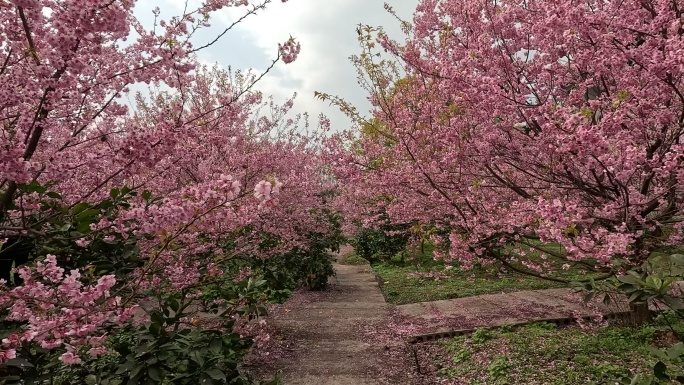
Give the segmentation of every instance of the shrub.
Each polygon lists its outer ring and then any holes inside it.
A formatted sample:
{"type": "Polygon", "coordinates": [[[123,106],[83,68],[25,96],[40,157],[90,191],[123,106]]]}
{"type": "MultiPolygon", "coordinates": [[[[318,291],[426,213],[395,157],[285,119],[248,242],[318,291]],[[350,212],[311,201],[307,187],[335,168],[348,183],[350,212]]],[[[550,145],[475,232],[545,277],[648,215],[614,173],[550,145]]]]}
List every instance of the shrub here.
{"type": "Polygon", "coordinates": [[[393,231],[400,231],[397,229],[404,226],[386,226],[378,230],[364,228],[359,231],[354,238],[352,243],[355,248],[356,254],[372,263],[390,260],[396,254],[402,251],[407,246],[410,234],[407,232],[400,232],[396,233],[393,231]],[[387,233],[392,231],[392,236],[387,233]]]}

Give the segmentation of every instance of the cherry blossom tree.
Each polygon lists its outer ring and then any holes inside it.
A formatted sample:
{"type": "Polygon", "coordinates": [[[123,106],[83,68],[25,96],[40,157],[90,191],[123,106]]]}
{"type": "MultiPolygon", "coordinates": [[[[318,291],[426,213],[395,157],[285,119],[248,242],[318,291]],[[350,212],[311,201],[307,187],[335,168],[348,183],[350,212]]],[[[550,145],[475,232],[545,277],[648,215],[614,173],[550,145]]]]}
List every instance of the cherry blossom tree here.
{"type": "Polygon", "coordinates": [[[321,97],[339,105],[364,127],[364,134],[340,136],[340,151],[335,157],[339,177],[346,185],[344,204],[365,205],[365,211],[347,209],[370,222],[380,206],[395,223],[421,223],[448,235],[434,238],[449,252],[437,256],[457,260],[464,266],[495,261],[520,272],[554,279],[551,260],[582,265],[607,277],[645,263],[655,250],[682,244],[683,229],[684,149],[681,142],[684,127],[683,40],[682,5],[678,0],[604,1],[423,0],[418,7],[412,23],[401,23],[407,35],[405,42],[394,41],[381,30],[362,26],[358,30],[364,53],[354,59],[374,107],[371,119],[363,119],[360,113],[340,99],[323,93],[321,97]],[[532,262],[523,256],[531,250],[543,253],[545,260],[532,262]],[[541,246],[550,243],[562,245],[562,253],[541,246]],[[510,244],[516,245],[516,252],[510,253],[510,244]]]}
{"type": "MultiPolygon", "coordinates": [[[[0,236],[5,241],[0,256],[17,264],[11,281],[0,281],[1,316],[16,327],[0,343],[0,365],[17,357],[20,349],[31,344],[60,351],[59,361],[69,365],[104,354],[107,335],[125,322],[137,324],[151,321],[156,336],[163,336],[159,328],[174,330],[203,324],[180,317],[184,308],[216,312],[218,304],[226,305],[224,329],[245,327],[236,321],[251,299],[242,294],[234,303],[200,301],[205,289],[245,281],[244,291],[256,287],[247,267],[235,276],[226,263],[241,258],[264,259],[294,249],[305,249],[312,233],[326,233],[329,224],[319,214],[325,207],[321,197],[331,186],[323,177],[319,134],[310,135],[307,116],[289,116],[294,97],[279,106],[251,88],[262,76],[199,66],[196,53],[218,42],[235,24],[228,26],[215,40],[197,41],[198,32],[210,26],[210,15],[228,7],[245,7],[245,14],[236,23],[266,7],[272,0],[251,4],[245,0],[211,0],[192,8],[189,1],[182,15],[170,17],[156,7],[153,25],[147,26],[134,13],[135,0],[93,1],[15,0],[0,2],[0,117],[3,133],[0,139],[0,236]],[[30,244],[26,262],[16,258],[21,242],[30,244]],[[265,248],[264,239],[277,239],[265,248]],[[143,86],[147,91],[133,94],[143,86]]],[[[301,47],[292,37],[278,47],[269,71],[279,61],[294,62],[301,47]]],[[[155,370],[147,371],[151,382],[160,375],[155,370]]]]}

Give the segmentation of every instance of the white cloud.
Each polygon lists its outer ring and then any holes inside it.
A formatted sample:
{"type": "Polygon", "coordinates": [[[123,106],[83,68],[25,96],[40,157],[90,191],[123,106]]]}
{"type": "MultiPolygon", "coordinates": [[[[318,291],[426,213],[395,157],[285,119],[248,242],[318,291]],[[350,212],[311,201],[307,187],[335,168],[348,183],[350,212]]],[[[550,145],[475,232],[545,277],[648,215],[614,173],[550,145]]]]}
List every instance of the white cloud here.
{"type": "MultiPolygon", "coordinates": [[[[246,20],[237,27],[235,32],[247,38],[245,52],[260,51],[264,57],[274,58],[278,45],[293,35],[302,46],[300,55],[294,63],[287,65],[279,63],[274,70],[264,78],[258,88],[280,99],[290,96],[294,92],[300,93],[295,104],[299,111],[307,111],[314,117],[322,112],[330,117],[335,128],[344,129],[349,125],[348,119],[334,107],[329,107],[326,103],[314,99],[313,92],[318,91],[340,95],[364,111],[369,108],[365,93],[356,83],[356,72],[348,57],[359,52],[356,29],[358,24],[382,25],[393,36],[402,37],[396,19],[384,10],[383,0],[291,0],[286,3],[275,1],[263,12],[246,20]]],[[[418,0],[396,0],[390,2],[401,18],[410,19],[418,0]]],[[[223,14],[224,24],[238,17],[237,8],[223,14]]],[[[258,69],[263,71],[269,63],[268,58],[258,69]]]]}
{"type": "MultiPolygon", "coordinates": [[[[217,63],[225,67],[231,66],[236,69],[254,68],[258,72],[264,71],[276,56],[278,43],[283,43],[292,35],[302,46],[300,55],[295,62],[290,64],[278,63],[274,69],[261,80],[257,87],[267,95],[273,95],[277,101],[283,101],[294,93],[299,93],[294,107],[297,112],[308,111],[314,122],[317,115],[322,112],[330,118],[335,129],[347,129],[350,121],[334,107],[313,98],[313,92],[318,91],[338,95],[353,103],[363,112],[369,109],[365,92],[356,83],[356,72],[348,57],[359,53],[356,30],[358,23],[384,27],[391,36],[402,39],[398,21],[384,10],[383,3],[387,1],[397,12],[401,18],[410,20],[419,0],[290,0],[285,3],[275,0],[266,9],[240,23],[215,45],[200,52],[202,62],[217,63]]],[[[207,42],[244,14],[247,8],[237,7],[220,12],[214,19],[212,28],[197,35],[197,41],[207,42]]],[[[162,15],[169,16],[181,12],[185,2],[178,0],[165,0],[167,7],[162,7],[162,15]]]]}

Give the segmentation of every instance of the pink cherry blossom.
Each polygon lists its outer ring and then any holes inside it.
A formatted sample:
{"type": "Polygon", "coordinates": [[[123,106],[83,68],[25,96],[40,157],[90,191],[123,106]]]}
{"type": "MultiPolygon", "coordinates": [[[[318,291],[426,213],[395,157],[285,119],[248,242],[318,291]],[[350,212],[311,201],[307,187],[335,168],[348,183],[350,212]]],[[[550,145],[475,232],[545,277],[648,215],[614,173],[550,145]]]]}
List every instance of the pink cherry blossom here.
{"type": "Polygon", "coordinates": [[[4,351],[0,350],[0,363],[4,363],[12,359],[16,358],[16,350],[12,349],[9,349],[4,351]]]}
{"type": "Polygon", "coordinates": [[[59,357],[60,361],[67,365],[71,365],[80,364],[82,361],[80,357],[72,352],[67,352],[63,354],[59,357]]]}
{"type": "MultiPolygon", "coordinates": [[[[559,244],[565,252],[560,259],[591,262],[598,271],[612,272],[614,259],[638,266],[659,246],[680,245],[684,237],[684,148],[681,144],[684,103],[683,62],[684,40],[681,28],[681,7],[671,0],[637,1],[554,1],[422,0],[404,39],[393,40],[388,34],[360,28],[363,54],[353,59],[363,75],[374,108],[368,120],[352,114],[363,133],[339,133],[328,158],[345,189],[338,202],[348,217],[373,228],[386,220],[400,224],[422,225],[440,237],[437,256],[460,261],[464,268],[487,260],[511,263],[517,257],[501,253],[501,245],[515,243],[533,247],[539,242],[559,244]],[[395,62],[374,58],[381,49],[394,56],[395,62]]],[[[546,265],[524,261],[530,274],[548,270],[546,265]]]]}
{"type": "Polygon", "coordinates": [[[278,44],[278,49],[284,63],[288,64],[294,62],[299,54],[301,50],[300,43],[296,42],[294,38],[290,38],[289,40],[282,44],[278,44]]]}

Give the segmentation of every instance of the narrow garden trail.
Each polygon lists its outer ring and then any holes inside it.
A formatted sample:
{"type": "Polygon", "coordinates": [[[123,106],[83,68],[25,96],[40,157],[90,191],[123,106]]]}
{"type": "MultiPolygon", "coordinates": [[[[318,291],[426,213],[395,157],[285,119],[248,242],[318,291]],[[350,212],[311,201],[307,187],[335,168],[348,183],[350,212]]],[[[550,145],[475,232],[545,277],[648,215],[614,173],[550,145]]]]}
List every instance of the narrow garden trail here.
{"type": "Polygon", "coordinates": [[[336,276],[331,279],[331,288],[323,292],[305,292],[295,293],[292,299],[284,305],[272,310],[271,315],[277,330],[279,353],[268,365],[276,369],[283,369],[285,385],[378,385],[379,370],[387,364],[382,361],[382,348],[366,341],[362,332],[366,324],[383,322],[388,314],[387,305],[374,277],[368,266],[350,266],[335,264],[336,276]]]}

